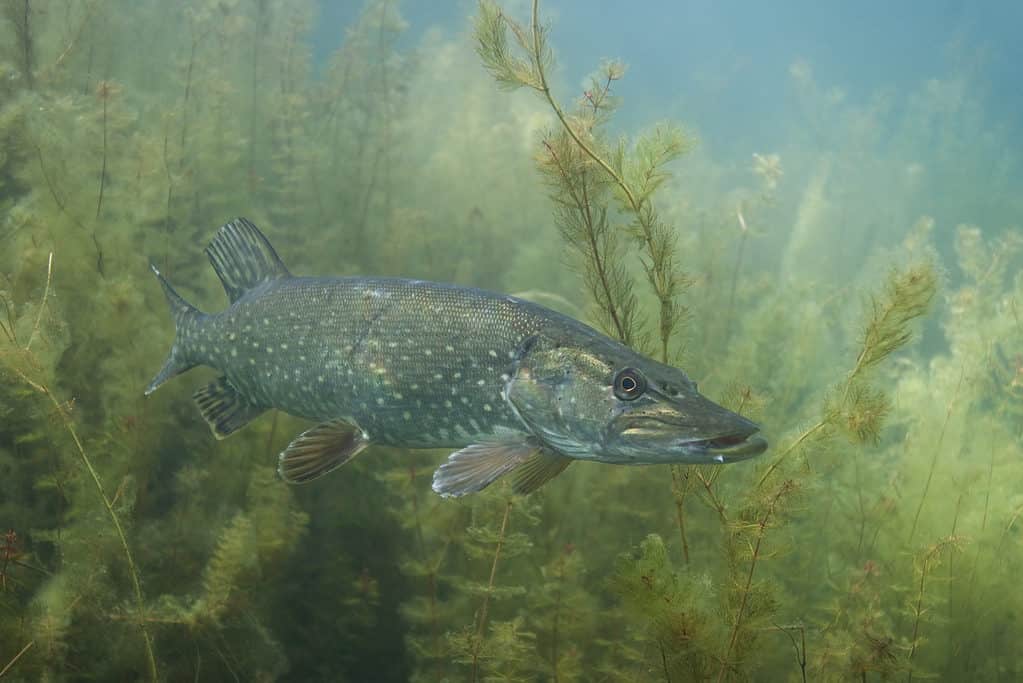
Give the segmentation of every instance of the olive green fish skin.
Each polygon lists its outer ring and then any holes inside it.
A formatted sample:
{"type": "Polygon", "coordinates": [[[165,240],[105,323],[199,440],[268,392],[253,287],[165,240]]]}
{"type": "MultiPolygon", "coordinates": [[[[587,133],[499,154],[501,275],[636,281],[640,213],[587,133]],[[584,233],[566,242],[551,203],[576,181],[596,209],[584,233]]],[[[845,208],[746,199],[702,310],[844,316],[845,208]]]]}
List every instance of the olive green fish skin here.
{"type": "Polygon", "coordinates": [[[492,295],[482,291],[413,280],[379,278],[294,278],[271,282],[245,295],[223,312],[199,318],[179,332],[179,341],[189,361],[221,370],[242,395],[259,407],[276,408],[318,422],[343,418],[352,421],[376,443],[412,447],[458,447],[480,439],[518,432],[526,436],[525,426],[502,396],[516,352],[524,339],[552,325],[539,306],[515,298],[492,295]]]}

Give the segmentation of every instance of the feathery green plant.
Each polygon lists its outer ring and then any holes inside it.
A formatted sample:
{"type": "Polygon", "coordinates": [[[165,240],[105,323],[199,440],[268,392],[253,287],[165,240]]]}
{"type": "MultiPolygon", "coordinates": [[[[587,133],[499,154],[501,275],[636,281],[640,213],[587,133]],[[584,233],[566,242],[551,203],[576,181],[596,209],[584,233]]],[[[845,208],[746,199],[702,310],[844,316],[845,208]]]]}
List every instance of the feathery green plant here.
{"type": "Polygon", "coordinates": [[[7,342],[8,348],[0,352],[0,359],[3,363],[2,368],[30,387],[49,402],[58,420],[72,441],[74,449],[82,465],[87,472],[106,511],[110,523],[114,528],[121,547],[134,594],[137,623],[142,637],[149,679],[155,681],[159,678],[152,637],[146,624],[146,608],[141,586],[139,571],[126,534],[119,510],[115,508],[115,500],[107,494],[105,485],[85,448],[69,412],[68,404],[58,399],[48,386],[52,382],[45,375],[32,351],[33,342],[46,343],[40,336],[46,331],[42,328],[44,315],[54,315],[47,310],[51,304],[49,300],[53,273],[53,252],[48,259],[45,287],[24,346],[20,346],[17,335],[18,321],[14,319],[12,311],[17,304],[4,298],[4,307],[8,314],[8,323],[3,329],[7,342]]]}
{"type": "Polygon", "coordinates": [[[534,0],[528,28],[512,20],[494,2],[482,1],[476,23],[477,54],[501,86],[511,89],[528,86],[547,102],[560,124],[558,131],[545,137],[539,165],[552,187],[563,237],[581,255],[590,291],[605,330],[627,344],[644,346],[638,322],[631,317],[636,304],[631,282],[621,261],[620,238],[610,225],[608,194],[613,196],[627,223],[620,228],[643,248],[642,266],[648,283],[658,302],[657,353],[667,363],[676,334],[685,318],[685,309],[679,300],[688,282],[677,266],[674,229],[663,222],[652,201],[654,193],[669,176],[665,166],[685,153],[692,143],[675,127],[663,123],[628,146],[624,140],[610,145],[601,133],[616,105],[610,89],[624,74],[624,66],[615,62],[605,62],[571,115],[565,111],[554,96],[547,77],[553,59],[547,40],[548,29],[540,23],[538,1],[534,0]],[[509,32],[523,56],[514,55],[509,45],[509,32]]]}
{"type": "Polygon", "coordinates": [[[727,637],[713,610],[714,589],[705,576],[688,572],[676,572],[671,566],[666,546],[658,535],[651,534],[630,554],[620,557],[609,587],[622,599],[624,607],[637,621],[646,625],[648,636],[655,646],[662,669],[658,674],[665,680],[710,680],[715,669],[717,655],[711,644],[727,637]]]}
{"type": "Polygon", "coordinates": [[[888,410],[888,401],[884,394],[866,384],[866,374],[886,358],[909,342],[912,337],[911,322],[925,314],[937,288],[937,275],[934,265],[926,260],[900,270],[893,270],[889,275],[884,294],[872,299],[863,329],[860,349],[853,367],[834,391],[836,398],[827,402],[821,419],[804,430],[776,455],[761,476],[758,484],[761,488],[792,453],[806,450],[812,444],[828,437],[828,432],[835,429],[843,430],[860,443],[875,440],[888,410]]]}

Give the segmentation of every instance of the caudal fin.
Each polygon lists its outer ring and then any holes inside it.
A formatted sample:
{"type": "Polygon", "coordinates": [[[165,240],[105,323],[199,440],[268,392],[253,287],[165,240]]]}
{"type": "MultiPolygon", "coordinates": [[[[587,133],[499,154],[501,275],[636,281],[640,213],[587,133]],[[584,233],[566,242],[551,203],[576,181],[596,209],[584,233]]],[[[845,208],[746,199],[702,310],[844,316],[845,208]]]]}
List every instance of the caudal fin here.
{"type": "Polygon", "coordinates": [[[197,365],[188,359],[181,337],[181,331],[188,322],[202,314],[194,307],[183,299],[164,278],[155,265],[151,264],[151,268],[161,285],[166,296],[175,325],[175,339],[169,354],[162,368],[143,393],[147,396],[154,392],[158,387],[171,378],[197,365]]]}

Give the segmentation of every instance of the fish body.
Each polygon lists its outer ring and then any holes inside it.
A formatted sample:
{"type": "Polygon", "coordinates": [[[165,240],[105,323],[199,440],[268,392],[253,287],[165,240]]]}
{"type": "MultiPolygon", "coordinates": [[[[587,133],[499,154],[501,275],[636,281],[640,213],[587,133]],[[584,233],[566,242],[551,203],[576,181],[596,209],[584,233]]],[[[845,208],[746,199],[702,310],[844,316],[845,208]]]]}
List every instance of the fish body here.
{"type": "Polygon", "coordinates": [[[146,390],[147,395],[168,379],[198,364],[215,368],[224,374],[194,395],[215,436],[226,437],[271,407],[319,423],[296,438],[281,455],[279,470],[285,481],[307,482],[339,466],[372,443],[415,448],[459,448],[435,474],[434,489],[444,495],[460,495],[480,490],[505,473],[515,471],[515,490],[529,492],[559,473],[574,459],[623,464],[670,462],[726,462],[756,455],[767,447],[753,423],[703,398],[683,372],[647,358],[574,319],[526,300],[476,289],[419,280],[371,277],[294,277],[288,271],[264,236],[244,218],[223,226],[206,251],[232,303],[221,313],[203,314],[184,301],[157,271],[176,321],[176,339],[165,366],[146,390]]]}

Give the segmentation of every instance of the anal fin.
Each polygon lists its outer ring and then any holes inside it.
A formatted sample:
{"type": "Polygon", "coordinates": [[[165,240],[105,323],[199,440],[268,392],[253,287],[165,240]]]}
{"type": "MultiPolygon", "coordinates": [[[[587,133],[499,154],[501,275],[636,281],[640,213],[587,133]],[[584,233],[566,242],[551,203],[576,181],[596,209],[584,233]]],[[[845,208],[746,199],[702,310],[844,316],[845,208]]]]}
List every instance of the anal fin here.
{"type": "Polygon", "coordinates": [[[194,393],[193,398],[199,408],[203,418],[207,422],[215,436],[219,439],[224,438],[247,424],[265,411],[263,407],[254,404],[240,394],[224,375],[194,393]]]}
{"type": "Polygon", "coordinates": [[[296,484],[309,482],[322,476],[345,464],[370,444],[364,433],[344,420],[335,420],[316,425],[297,436],[279,456],[278,472],[282,479],[289,483],[296,484]]]}
{"type": "Polygon", "coordinates": [[[518,494],[525,495],[534,491],[562,472],[572,462],[572,458],[547,450],[540,450],[530,457],[515,471],[513,479],[513,491],[518,494]]]}
{"type": "Polygon", "coordinates": [[[518,441],[498,441],[473,444],[453,453],[434,473],[432,487],[435,492],[446,497],[456,497],[480,491],[498,478],[522,464],[537,450],[538,446],[531,438],[518,441]]]}

